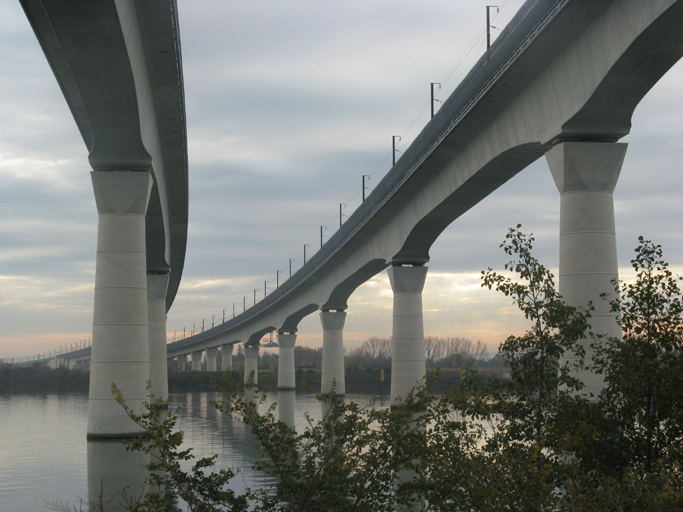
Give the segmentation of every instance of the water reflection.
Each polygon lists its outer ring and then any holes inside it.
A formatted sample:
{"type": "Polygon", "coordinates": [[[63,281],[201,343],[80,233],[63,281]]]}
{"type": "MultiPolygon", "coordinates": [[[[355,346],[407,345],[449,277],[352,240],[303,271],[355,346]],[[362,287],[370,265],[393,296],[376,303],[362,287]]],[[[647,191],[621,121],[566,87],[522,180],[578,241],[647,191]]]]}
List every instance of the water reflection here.
{"type": "Polygon", "coordinates": [[[103,505],[108,512],[115,512],[129,510],[126,505],[133,498],[139,497],[145,493],[145,482],[150,474],[146,467],[150,457],[139,451],[130,452],[126,451],[124,442],[120,440],[87,440],[88,500],[92,503],[103,505]]]}

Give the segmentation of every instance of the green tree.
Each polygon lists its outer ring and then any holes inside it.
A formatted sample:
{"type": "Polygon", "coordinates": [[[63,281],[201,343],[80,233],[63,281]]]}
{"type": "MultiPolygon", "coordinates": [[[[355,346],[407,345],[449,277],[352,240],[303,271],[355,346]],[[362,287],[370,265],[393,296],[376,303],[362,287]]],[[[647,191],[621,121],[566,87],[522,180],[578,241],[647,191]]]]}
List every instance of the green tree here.
{"type": "Polygon", "coordinates": [[[544,439],[556,409],[558,393],[562,393],[564,401],[568,394],[581,390],[582,383],[572,376],[573,372],[581,368],[583,363],[583,350],[579,342],[590,328],[589,324],[590,312],[567,305],[555,288],[554,277],[532,254],[534,238],[521,232],[519,224],[516,229],[511,228],[501,246],[506,254],[513,256],[512,260],[505,265],[505,270],[514,274],[515,278],[497,273],[490,268],[482,273],[482,286],[496,290],[511,298],[532,325],[522,336],[510,336],[498,348],[510,367],[511,379],[492,394],[498,407],[496,413],[501,414],[507,423],[506,433],[519,441],[537,441],[544,439]],[[561,363],[564,355],[570,353],[577,355],[578,359],[561,363]]]}
{"type": "Polygon", "coordinates": [[[623,334],[623,338],[599,337],[599,343],[594,344],[595,353],[592,370],[605,375],[605,386],[596,402],[567,410],[575,419],[565,417],[566,424],[574,427],[572,454],[576,457],[566,469],[562,482],[573,510],[658,511],[683,509],[683,351],[683,306],[679,284],[682,279],[673,274],[664,260],[661,247],[641,237],[632,263],[637,278],[631,283],[614,280],[615,294],[610,297],[604,294],[603,299],[610,300],[611,310],[616,313],[623,334]]]}
{"type": "Polygon", "coordinates": [[[606,386],[601,397],[602,404],[608,412],[609,419],[619,426],[620,444],[628,463],[643,463],[647,470],[672,447],[680,447],[683,440],[683,328],[683,306],[679,284],[682,278],[672,274],[663,258],[661,246],[639,237],[639,243],[632,264],[637,275],[634,284],[615,281],[616,295],[610,302],[611,310],[617,313],[624,340],[609,338],[600,351],[595,370],[605,373],[606,386]]]}

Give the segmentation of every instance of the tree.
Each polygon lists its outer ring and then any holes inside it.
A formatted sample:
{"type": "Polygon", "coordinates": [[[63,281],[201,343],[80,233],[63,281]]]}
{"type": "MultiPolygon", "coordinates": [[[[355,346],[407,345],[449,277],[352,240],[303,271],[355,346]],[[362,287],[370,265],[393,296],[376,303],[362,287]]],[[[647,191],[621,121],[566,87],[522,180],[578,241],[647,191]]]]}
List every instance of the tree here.
{"type": "Polygon", "coordinates": [[[350,351],[347,357],[349,359],[350,367],[374,367],[389,368],[391,363],[391,339],[372,337],[363,342],[360,346],[350,351]]]}
{"type": "Polygon", "coordinates": [[[496,290],[511,298],[532,325],[522,336],[510,336],[501,344],[499,351],[505,358],[511,370],[511,380],[503,385],[505,389],[493,393],[499,408],[498,412],[510,423],[509,434],[520,441],[541,440],[546,436],[548,426],[551,422],[558,393],[576,392],[582,388],[581,382],[571,376],[582,364],[583,352],[579,342],[589,329],[590,312],[566,305],[555,288],[553,274],[531,255],[534,238],[521,233],[519,224],[516,229],[511,228],[501,246],[506,254],[513,256],[512,260],[505,265],[505,269],[517,275],[518,281],[489,269],[482,272],[482,287],[496,290]],[[560,364],[562,358],[568,351],[579,355],[577,362],[560,364]]]}
{"type": "Polygon", "coordinates": [[[426,336],[424,341],[425,349],[425,358],[428,365],[432,366],[436,366],[438,362],[443,359],[447,349],[446,340],[430,336],[426,336]]]}
{"type": "Polygon", "coordinates": [[[672,274],[663,258],[662,248],[641,236],[632,265],[637,274],[635,283],[614,282],[615,295],[610,302],[611,310],[617,313],[624,339],[609,338],[597,348],[595,370],[604,374],[606,387],[599,398],[606,412],[608,422],[613,425],[622,465],[644,464],[645,471],[650,471],[657,460],[669,457],[671,450],[680,450],[683,439],[683,306],[679,284],[682,278],[672,274]]]}
{"type": "Polygon", "coordinates": [[[658,511],[677,511],[683,508],[683,309],[679,284],[682,278],[672,274],[663,258],[662,247],[640,237],[632,264],[637,276],[633,284],[614,280],[615,292],[613,296],[603,295],[604,300],[610,300],[611,310],[617,314],[624,338],[599,337],[600,343],[594,344],[595,353],[592,369],[605,375],[605,386],[594,405],[583,418],[581,435],[574,435],[576,463],[565,473],[564,484],[575,510],[658,511]]]}
{"type": "Polygon", "coordinates": [[[314,349],[309,347],[299,346],[294,346],[294,356],[297,368],[316,368],[320,369],[322,366],[322,349],[318,348],[314,349]]]}

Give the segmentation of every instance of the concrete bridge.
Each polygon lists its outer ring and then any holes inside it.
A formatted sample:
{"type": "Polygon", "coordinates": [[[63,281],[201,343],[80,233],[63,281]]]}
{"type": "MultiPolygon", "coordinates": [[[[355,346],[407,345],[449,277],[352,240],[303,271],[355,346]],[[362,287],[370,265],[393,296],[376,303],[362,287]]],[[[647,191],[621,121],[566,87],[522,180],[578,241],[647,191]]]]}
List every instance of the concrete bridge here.
{"type": "MultiPolygon", "coordinates": [[[[391,395],[397,400],[425,375],[422,298],[430,247],[446,227],[535,160],[545,155],[560,195],[560,291],[570,305],[584,306],[592,299],[596,307],[592,323],[593,331],[618,336],[620,331],[606,304],[597,300],[601,292],[611,290],[610,280],[617,276],[616,238],[612,195],[627,150],[619,140],[630,132],[632,112],[649,90],[683,56],[683,0],[529,0],[380,183],[333,237],[293,276],[255,306],[226,323],[164,347],[163,358],[192,356],[195,369],[203,351],[212,370],[219,347],[228,362],[234,343],[245,344],[246,373],[255,372],[260,338],[276,331],[280,352],[278,388],[294,388],[294,348],[298,326],[303,317],[319,311],[323,329],[323,393],[336,381],[338,392],[344,393],[343,328],[349,298],[357,287],[387,267],[394,295],[391,395]]],[[[100,215],[100,242],[113,251],[132,242],[141,225],[113,229],[101,206],[121,182],[120,193],[139,190],[129,201],[144,216],[145,172],[158,181],[156,163],[163,162],[160,173],[167,182],[170,168],[162,148],[181,150],[154,141],[174,123],[182,128],[182,83],[173,2],[139,2],[113,1],[106,12],[93,14],[91,21],[111,30],[113,49],[92,39],[87,45],[72,22],[59,24],[60,10],[42,8],[57,19],[47,29],[32,21],[41,42],[57,29],[78,42],[69,54],[80,64],[84,53],[94,62],[120,63],[130,95],[114,94],[115,87],[97,91],[86,65],[73,76],[59,71],[75,66],[42,42],[80,127],[91,122],[87,102],[78,103],[69,96],[69,84],[80,79],[98,101],[93,116],[107,134],[121,122],[120,139],[104,136],[103,153],[87,139],[100,215]],[[109,99],[132,113],[111,120],[109,99]],[[170,77],[172,47],[177,74],[173,86],[170,77]],[[155,89],[155,72],[169,80],[155,89]],[[167,108],[175,114],[173,122],[159,113],[167,108]],[[150,50],[159,39],[169,43],[161,47],[150,50]],[[137,114],[140,124],[128,131],[137,114]]],[[[131,382],[123,391],[127,396],[140,397],[141,376],[162,377],[153,370],[152,346],[161,347],[164,335],[163,310],[152,305],[164,295],[169,308],[175,291],[172,285],[166,294],[155,276],[178,272],[166,246],[165,261],[157,244],[167,244],[175,222],[163,216],[186,197],[158,192],[157,225],[153,199],[144,224],[162,240],[147,238],[149,288],[149,370],[145,370],[144,295],[139,291],[131,308],[103,306],[129,297],[128,292],[118,292],[95,299],[89,434],[97,437],[133,434],[105,396],[110,381],[131,382]],[[132,358],[124,364],[115,361],[132,344],[125,318],[139,326],[132,358]],[[99,325],[115,310],[122,323],[101,334],[99,325]],[[150,267],[151,245],[166,264],[165,268],[150,267]]],[[[98,251],[97,278],[112,283],[129,279],[130,262],[102,258],[98,251]]],[[[601,389],[600,376],[581,375],[589,392],[601,389]]],[[[50,2],[25,2],[30,19],[38,18],[39,7],[50,2]]],[[[147,284],[141,271],[131,287],[140,290],[147,284]]],[[[140,242],[131,252],[145,252],[140,242]]]]}

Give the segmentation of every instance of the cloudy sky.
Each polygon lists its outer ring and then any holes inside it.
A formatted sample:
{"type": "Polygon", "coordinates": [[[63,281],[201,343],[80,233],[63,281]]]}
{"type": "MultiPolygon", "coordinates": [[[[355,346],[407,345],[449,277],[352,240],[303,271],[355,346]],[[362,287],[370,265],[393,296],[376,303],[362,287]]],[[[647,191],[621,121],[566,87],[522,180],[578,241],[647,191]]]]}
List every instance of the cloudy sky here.
{"type": "MultiPolygon", "coordinates": [[[[338,224],[339,203],[345,203],[347,215],[360,203],[361,175],[371,175],[370,188],[389,170],[392,134],[403,136],[399,149],[405,148],[428,120],[429,82],[444,84],[437,97],[444,100],[484,51],[485,6],[490,1],[458,0],[312,2],[308,0],[273,1],[179,0],[188,126],[190,173],[190,224],[185,272],[179,293],[168,317],[169,336],[216,321],[253,300],[254,288],[261,297],[265,280],[273,288],[277,269],[287,272],[289,257],[300,267],[304,243],[319,248],[320,225],[331,235],[338,224]]],[[[0,0],[0,357],[22,357],[89,338],[91,329],[97,219],[85,146],[18,1],[0,0]]],[[[433,247],[424,297],[426,334],[481,339],[493,350],[507,335],[524,330],[524,320],[504,297],[480,288],[479,272],[487,267],[501,268],[506,259],[498,247],[508,228],[519,223],[536,237],[536,255],[550,268],[557,269],[559,195],[542,158],[448,228],[433,247]]],[[[680,228],[683,217],[683,66],[679,63],[657,85],[635,111],[627,156],[615,194],[620,272],[626,278],[638,234],[661,243],[674,270],[683,274],[683,239],[680,228]]],[[[357,290],[350,301],[345,336],[349,347],[371,336],[390,336],[392,296],[385,271],[357,290]]],[[[299,344],[320,346],[321,328],[316,314],[300,323],[299,344]]],[[[523,0],[506,0],[493,24],[502,29],[523,0]]]]}

